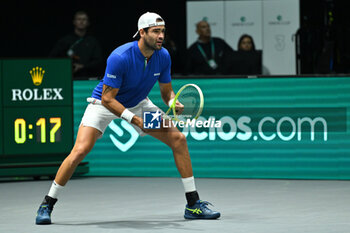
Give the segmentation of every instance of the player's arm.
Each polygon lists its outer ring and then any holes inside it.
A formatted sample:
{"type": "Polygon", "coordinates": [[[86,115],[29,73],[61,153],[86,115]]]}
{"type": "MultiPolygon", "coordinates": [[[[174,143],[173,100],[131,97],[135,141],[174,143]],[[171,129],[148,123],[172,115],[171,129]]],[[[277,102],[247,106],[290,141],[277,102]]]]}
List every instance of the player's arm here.
{"type": "Polygon", "coordinates": [[[101,98],[102,105],[106,107],[106,108],[117,116],[122,118],[138,126],[142,129],[142,126],[143,122],[141,118],[133,114],[128,110],[118,101],[115,98],[119,90],[119,88],[114,88],[107,85],[103,85],[102,97],[101,98]]]}
{"type": "MultiPolygon", "coordinates": [[[[161,95],[162,98],[166,105],[167,105],[170,107],[173,102],[175,98],[175,94],[172,87],[171,82],[167,83],[161,83],[159,82],[160,89],[161,95]]],[[[177,99],[176,102],[175,106],[176,112],[180,113],[183,111],[184,107],[177,99]]]]}
{"type": "Polygon", "coordinates": [[[169,106],[169,101],[174,99],[175,98],[175,94],[172,88],[171,82],[167,83],[159,83],[160,88],[161,96],[165,104],[169,106]]]}

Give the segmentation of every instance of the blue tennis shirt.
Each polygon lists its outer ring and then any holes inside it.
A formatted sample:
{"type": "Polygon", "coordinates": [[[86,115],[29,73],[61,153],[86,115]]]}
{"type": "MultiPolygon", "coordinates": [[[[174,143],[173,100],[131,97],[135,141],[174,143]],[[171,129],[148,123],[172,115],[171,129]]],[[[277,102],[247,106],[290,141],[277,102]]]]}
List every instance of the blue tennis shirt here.
{"type": "Polygon", "coordinates": [[[138,46],[138,41],[130,42],[120,46],[113,51],[108,58],[104,77],[95,88],[92,93],[92,98],[101,99],[102,92],[104,84],[114,88],[120,88],[115,99],[128,108],[136,106],[141,101],[146,98],[156,82],[165,83],[169,83],[171,80],[171,59],[168,51],[164,48],[155,51],[149,60],[146,67],[145,62],[146,58],[143,56],[138,46]]]}

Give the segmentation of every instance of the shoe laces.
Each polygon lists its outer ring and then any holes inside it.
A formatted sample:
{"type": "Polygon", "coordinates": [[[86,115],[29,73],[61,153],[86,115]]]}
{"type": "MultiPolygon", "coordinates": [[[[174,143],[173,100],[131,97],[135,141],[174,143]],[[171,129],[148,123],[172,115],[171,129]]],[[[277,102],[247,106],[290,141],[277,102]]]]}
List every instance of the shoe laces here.
{"type": "Polygon", "coordinates": [[[215,206],[210,203],[211,202],[205,201],[200,201],[200,207],[205,209],[210,210],[207,206],[209,205],[213,206],[215,206]]]}
{"type": "Polygon", "coordinates": [[[41,214],[50,214],[50,213],[52,209],[50,209],[48,205],[42,205],[41,207],[40,205],[39,212],[41,214]]]}

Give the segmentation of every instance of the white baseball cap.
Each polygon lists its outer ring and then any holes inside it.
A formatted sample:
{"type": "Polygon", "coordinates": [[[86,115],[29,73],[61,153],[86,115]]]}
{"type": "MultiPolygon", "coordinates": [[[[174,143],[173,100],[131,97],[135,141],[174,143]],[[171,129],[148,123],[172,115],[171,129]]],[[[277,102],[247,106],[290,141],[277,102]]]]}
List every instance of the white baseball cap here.
{"type": "Polygon", "coordinates": [[[139,32],[140,29],[142,29],[155,26],[165,25],[165,21],[163,20],[161,16],[155,13],[149,12],[147,12],[140,16],[139,20],[138,21],[138,30],[133,37],[133,38],[136,37],[139,32]],[[157,20],[159,21],[161,22],[157,22],[157,20]]]}

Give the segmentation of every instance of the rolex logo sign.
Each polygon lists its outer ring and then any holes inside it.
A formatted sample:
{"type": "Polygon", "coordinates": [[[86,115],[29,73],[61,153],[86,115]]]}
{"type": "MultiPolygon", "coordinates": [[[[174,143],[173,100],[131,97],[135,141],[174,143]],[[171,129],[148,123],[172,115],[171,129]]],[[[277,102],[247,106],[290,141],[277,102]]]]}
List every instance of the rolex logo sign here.
{"type": "Polygon", "coordinates": [[[33,84],[37,86],[41,85],[45,71],[45,69],[44,71],[41,67],[39,68],[38,66],[29,71],[30,74],[32,78],[33,84]]]}
{"type": "MultiPolygon", "coordinates": [[[[40,101],[55,100],[62,101],[64,98],[62,94],[62,92],[63,88],[46,88],[48,87],[42,88],[40,87],[36,88],[26,87],[25,89],[21,88],[16,88],[11,90],[12,92],[12,101],[40,101]]],[[[42,67],[36,66],[29,71],[32,81],[35,86],[40,86],[42,83],[44,77],[45,71],[42,67]]],[[[47,80],[46,85],[48,84],[50,80],[47,80]]]]}

